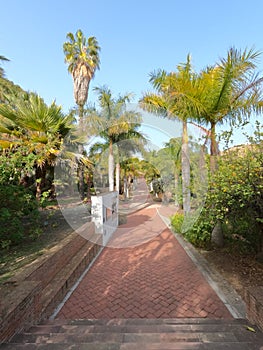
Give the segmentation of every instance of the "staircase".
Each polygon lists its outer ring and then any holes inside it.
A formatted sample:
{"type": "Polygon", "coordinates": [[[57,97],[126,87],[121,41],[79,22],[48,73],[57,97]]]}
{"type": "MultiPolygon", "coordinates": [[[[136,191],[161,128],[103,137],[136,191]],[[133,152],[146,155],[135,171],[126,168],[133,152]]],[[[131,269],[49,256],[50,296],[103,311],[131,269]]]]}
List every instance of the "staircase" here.
{"type": "Polygon", "coordinates": [[[263,350],[263,333],[256,328],[248,329],[248,322],[242,319],[226,320],[198,319],[114,319],[110,320],[62,320],[46,321],[45,323],[31,327],[28,331],[17,335],[8,343],[0,345],[0,350],[26,349],[31,350],[107,350],[168,350],[172,349],[181,350],[191,349],[210,350],[263,350]]]}

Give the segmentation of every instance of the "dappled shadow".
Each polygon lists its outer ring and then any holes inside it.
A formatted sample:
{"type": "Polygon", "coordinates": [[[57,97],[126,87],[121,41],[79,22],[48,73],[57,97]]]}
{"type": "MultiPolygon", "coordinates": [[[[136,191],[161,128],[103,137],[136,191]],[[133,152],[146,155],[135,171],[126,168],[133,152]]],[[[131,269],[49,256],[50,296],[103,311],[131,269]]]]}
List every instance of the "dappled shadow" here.
{"type": "Polygon", "coordinates": [[[127,220],[141,220],[136,227],[126,227],[127,231],[119,231],[115,238],[117,243],[129,242],[130,246],[123,248],[105,248],[98,259],[59,313],[58,318],[162,318],[193,317],[224,318],[231,318],[230,314],[214,291],[207,282],[171,232],[163,223],[161,219],[156,213],[156,209],[142,209],[141,216],[137,213],[127,220]],[[132,247],[132,243],[137,243],[140,236],[148,236],[148,241],[132,247]]]}

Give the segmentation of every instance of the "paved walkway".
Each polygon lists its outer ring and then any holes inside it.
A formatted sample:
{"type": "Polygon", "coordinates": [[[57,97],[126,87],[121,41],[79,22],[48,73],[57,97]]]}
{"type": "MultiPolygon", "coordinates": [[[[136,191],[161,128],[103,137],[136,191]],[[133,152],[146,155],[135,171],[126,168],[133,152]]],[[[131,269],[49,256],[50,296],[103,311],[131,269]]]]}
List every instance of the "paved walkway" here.
{"type": "Polygon", "coordinates": [[[217,318],[232,319],[231,314],[208,283],[169,229],[164,223],[159,214],[168,214],[169,208],[153,204],[133,212],[129,212],[127,223],[119,227],[109,244],[103,251],[59,312],[56,318],[61,319],[101,319],[124,318],[217,318]]]}

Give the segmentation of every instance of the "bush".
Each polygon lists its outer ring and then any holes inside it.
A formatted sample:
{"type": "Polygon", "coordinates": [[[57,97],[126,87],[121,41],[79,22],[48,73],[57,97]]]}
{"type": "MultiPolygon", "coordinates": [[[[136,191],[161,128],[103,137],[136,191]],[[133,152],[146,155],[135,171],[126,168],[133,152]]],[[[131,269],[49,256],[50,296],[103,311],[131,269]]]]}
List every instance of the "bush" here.
{"type": "Polygon", "coordinates": [[[200,213],[189,214],[186,218],[183,213],[176,213],[171,219],[171,224],[175,232],[182,234],[189,242],[196,246],[201,247],[208,247],[210,240],[211,226],[206,227],[206,222],[202,219],[198,219],[196,224],[196,217],[200,213]]]}
{"type": "Polygon", "coordinates": [[[182,213],[178,213],[174,214],[171,218],[171,224],[173,229],[176,233],[180,233],[181,235],[182,231],[182,227],[184,220],[184,214],[182,213]]]}
{"type": "Polygon", "coordinates": [[[262,154],[260,145],[255,145],[251,146],[244,146],[238,149],[229,151],[220,157],[218,164],[218,170],[210,180],[210,187],[207,196],[205,205],[198,220],[190,231],[185,234],[190,237],[190,241],[196,245],[201,246],[209,244],[212,231],[218,221],[222,222],[223,231],[226,241],[236,249],[249,253],[258,251],[262,249],[262,228],[263,200],[263,167],[262,154]]]}
{"type": "Polygon", "coordinates": [[[39,218],[38,204],[33,194],[26,190],[24,187],[16,185],[7,185],[9,186],[0,185],[0,200],[1,204],[0,213],[0,248],[7,248],[12,245],[18,244],[25,239],[34,239],[39,236],[40,232],[38,228],[38,216],[39,218]]]}

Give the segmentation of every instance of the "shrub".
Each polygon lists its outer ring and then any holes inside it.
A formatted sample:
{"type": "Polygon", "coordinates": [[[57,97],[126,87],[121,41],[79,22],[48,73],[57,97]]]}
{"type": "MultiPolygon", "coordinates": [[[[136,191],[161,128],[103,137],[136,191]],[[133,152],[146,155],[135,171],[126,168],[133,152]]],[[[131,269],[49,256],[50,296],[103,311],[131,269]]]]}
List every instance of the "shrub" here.
{"type": "Polygon", "coordinates": [[[9,186],[0,185],[0,200],[1,204],[0,213],[0,248],[7,248],[12,245],[18,244],[23,240],[36,238],[40,233],[38,226],[38,219],[39,213],[38,208],[38,204],[35,198],[31,193],[21,186],[15,185],[7,185],[9,186]]]}
{"type": "Polygon", "coordinates": [[[209,244],[211,234],[214,227],[219,220],[222,224],[223,232],[227,242],[234,247],[244,252],[258,252],[262,247],[262,224],[261,220],[263,212],[263,161],[260,145],[254,145],[252,146],[244,146],[240,149],[232,150],[220,157],[218,164],[218,170],[210,180],[210,186],[203,211],[191,230],[186,233],[186,237],[190,237],[190,241],[196,245],[200,246],[209,244]]]}
{"type": "Polygon", "coordinates": [[[178,213],[174,214],[171,218],[171,223],[172,227],[176,233],[180,233],[181,235],[182,231],[182,227],[184,220],[184,214],[182,213],[178,213]]]}
{"type": "Polygon", "coordinates": [[[196,246],[201,247],[207,247],[210,241],[211,227],[210,225],[207,226],[206,220],[203,220],[202,215],[197,219],[197,217],[200,214],[197,212],[193,214],[189,214],[186,218],[183,213],[176,213],[171,219],[171,224],[175,232],[182,234],[189,242],[196,246]],[[198,221],[195,224],[196,220],[198,221]]]}

